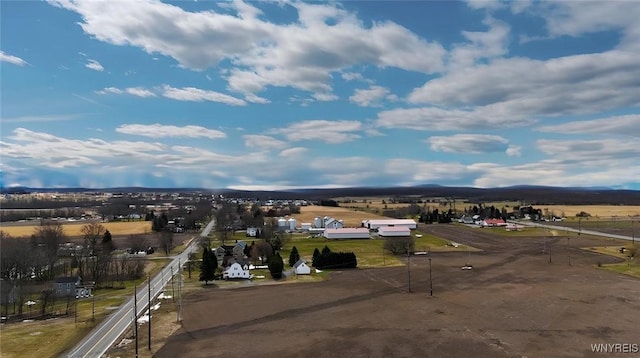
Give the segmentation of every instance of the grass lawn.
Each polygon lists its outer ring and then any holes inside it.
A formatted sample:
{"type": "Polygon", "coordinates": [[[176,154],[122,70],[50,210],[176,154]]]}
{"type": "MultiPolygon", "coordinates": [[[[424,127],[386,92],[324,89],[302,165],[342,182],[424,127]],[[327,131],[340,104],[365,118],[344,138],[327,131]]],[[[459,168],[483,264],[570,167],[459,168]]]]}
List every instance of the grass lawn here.
{"type": "Polygon", "coordinates": [[[637,257],[632,260],[628,257],[628,252],[622,253],[618,250],[623,247],[628,249],[632,246],[630,243],[625,245],[610,246],[604,247],[597,247],[583,248],[586,250],[624,259],[624,262],[612,264],[606,264],[599,266],[599,268],[635,277],[640,278],[640,262],[637,261],[637,257]]]}

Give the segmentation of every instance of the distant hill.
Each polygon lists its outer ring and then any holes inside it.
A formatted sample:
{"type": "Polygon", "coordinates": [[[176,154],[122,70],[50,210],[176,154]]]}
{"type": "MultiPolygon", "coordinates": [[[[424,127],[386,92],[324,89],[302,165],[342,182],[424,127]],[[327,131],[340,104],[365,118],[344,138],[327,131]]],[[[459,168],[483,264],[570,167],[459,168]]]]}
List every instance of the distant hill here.
{"type": "Polygon", "coordinates": [[[571,205],[640,205],[640,191],[602,188],[573,188],[530,186],[518,186],[494,188],[450,187],[435,185],[422,185],[410,187],[359,187],[324,189],[312,189],[269,191],[246,191],[226,189],[182,188],[155,188],[125,187],[94,189],[84,188],[2,188],[1,193],[58,192],[100,192],[123,193],[157,192],[174,193],[192,193],[196,192],[216,194],[221,194],[227,197],[235,197],[269,199],[300,199],[315,200],[341,197],[408,196],[431,197],[440,197],[452,199],[464,199],[474,202],[521,201],[531,204],[542,205],[560,204],[571,205]]]}

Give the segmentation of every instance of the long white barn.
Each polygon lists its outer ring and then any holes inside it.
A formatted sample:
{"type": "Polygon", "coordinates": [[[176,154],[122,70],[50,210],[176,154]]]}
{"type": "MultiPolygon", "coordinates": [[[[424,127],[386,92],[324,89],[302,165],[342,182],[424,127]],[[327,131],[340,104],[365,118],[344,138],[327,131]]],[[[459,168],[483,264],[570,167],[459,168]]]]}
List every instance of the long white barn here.
{"type": "Polygon", "coordinates": [[[368,229],[378,229],[384,226],[396,227],[401,226],[407,227],[412,230],[417,228],[417,223],[412,219],[372,219],[368,220],[362,220],[362,226],[368,229]]]}
{"type": "Polygon", "coordinates": [[[323,235],[327,239],[369,239],[370,237],[369,230],[366,228],[326,228],[323,235]]]}

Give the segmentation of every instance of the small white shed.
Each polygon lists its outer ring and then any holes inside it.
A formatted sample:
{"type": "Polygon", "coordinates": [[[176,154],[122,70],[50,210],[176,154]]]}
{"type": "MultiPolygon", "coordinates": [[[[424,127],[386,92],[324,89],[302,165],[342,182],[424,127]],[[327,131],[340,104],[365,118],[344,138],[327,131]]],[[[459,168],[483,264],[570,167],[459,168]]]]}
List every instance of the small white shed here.
{"type": "Polygon", "coordinates": [[[295,270],[296,275],[309,275],[311,272],[311,270],[304,259],[299,259],[293,266],[294,272],[295,270]]]}

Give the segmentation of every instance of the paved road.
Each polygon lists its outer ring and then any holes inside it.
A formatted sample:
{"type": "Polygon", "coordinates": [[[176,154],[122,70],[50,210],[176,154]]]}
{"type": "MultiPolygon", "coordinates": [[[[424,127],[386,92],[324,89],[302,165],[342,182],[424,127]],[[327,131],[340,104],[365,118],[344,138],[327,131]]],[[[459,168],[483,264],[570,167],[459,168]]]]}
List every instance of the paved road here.
{"type": "MultiPolygon", "coordinates": [[[[116,341],[126,330],[132,326],[134,303],[133,296],[128,301],[121,305],[119,309],[110,314],[105,320],[96,327],[75,347],[65,357],[79,358],[80,357],[101,357],[116,341]]],[[[174,256],[172,261],[155,276],[151,281],[151,293],[152,299],[157,297],[164,289],[164,287],[171,279],[174,273],[180,272],[180,266],[188,260],[188,256],[197,249],[198,241],[195,237],[185,250],[179,256],[174,256]]],[[[138,317],[147,310],[149,301],[148,296],[149,290],[146,284],[138,288],[137,293],[137,308],[136,317],[138,317]]],[[[216,223],[214,218],[205,228],[202,232],[200,236],[207,236],[216,223]]]]}
{"type": "Polygon", "coordinates": [[[599,236],[632,241],[635,241],[636,238],[632,236],[627,236],[608,233],[590,230],[580,229],[573,228],[564,226],[552,225],[538,223],[527,221],[508,221],[515,224],[530,226],[541,227],[559,231],[571,232],[584,234],[589,235],[599,236]]]}

